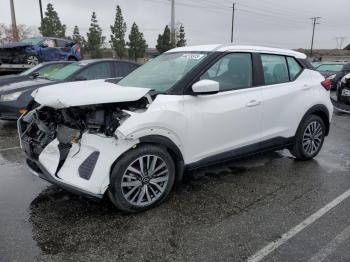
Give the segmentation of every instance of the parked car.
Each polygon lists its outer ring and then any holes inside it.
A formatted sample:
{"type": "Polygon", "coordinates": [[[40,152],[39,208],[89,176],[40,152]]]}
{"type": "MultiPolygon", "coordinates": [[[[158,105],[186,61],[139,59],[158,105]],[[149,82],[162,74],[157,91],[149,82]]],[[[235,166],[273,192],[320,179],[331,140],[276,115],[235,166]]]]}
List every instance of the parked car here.
{"type": "Polygon", "coordinates": [[[336,74],[342,70],[344,65],[347,64],[344,62],[325,62],[327,63],[322,63],[322,64],[314,68],[318,71],[326,78],[330,77],[331,76],[336,74]]]}
{"type": "Polygon", "coordinates": [[[204,46],[176,48],[165,53],[147,63],[124,78],[117,85],[102,81],[95,81],[59,84],[55,88],[43,87],[33,93],[35,102],[19,120],[18,126],[22,147],[26,154],[28,166],[32,173],[61,187],[92,198],[102,198],[106,193],[116,207],[126,212],[139,212],[155,206],[166,198],[176,181],[180,181],[184,171],[266,151],[288,148],[297,159],[310,160],[318,154],[329,131],[333,108],[330,100],[329,85],[319,73],[313,70],[305,55],[294,51],[262,47],[227,45],[204,46]]]}
{"type": "Polygon", "coordinates": [[[0,46],[0,63],[13,64],[25,64],[36,65],[42,62],[62,60],[77,61],[81,59],[80,48],[79,44],[74,43],[70,40],[56,38],[46,37],[37,37],[25,39],[19,42],[5,44],[0,46]]]}
{"type": "MultiPolygon", "coordinates": [[[[24,81],[5,85],[0,88],[0,119],[5,120],[17,120],[32,99],[31,94],[37,88],[44,86],[52,85],[59,82],[63,82],[78,81],[98,79],[116,78],[120,78],[125,76],[137,68],[140,65],[132,62],[110,59],[99,59],[95,60],[88,60],[72,63],[55,72],[46,77],[38,77],[24,81]]],[[[72,96],[76,95],[74,92],[68,92],[72,96]]]]}
{"type": "Polygon", "coordinates": [[[344,64],[344,65],[340,71],[334,75],[331,76],[327,79],[330,79],[332,82],[332,89],[336,90],[341,81],[344,76],[350,73],[350,63],[346,63],[348,64],[344,64]]]}
{"type": "Polygon", "coordinates": [[[350,73],[346,75],[345,75],[340,82],[340,85],[338,86],[337,93],[337,101],[341,103],[343,103],[349,106],[350,106],[350,73]]]}
{"type": "Polygon", "coordinates": [[[40,76],[43,77],[49,77],[49,76],[65,66],[74,62],[68,61],[55,61],[53,62],[47,62],[41,63],[19,74],[0,76],[0,89],[1,91],[1,86],[24,81],[35,78],[40,76]]]}

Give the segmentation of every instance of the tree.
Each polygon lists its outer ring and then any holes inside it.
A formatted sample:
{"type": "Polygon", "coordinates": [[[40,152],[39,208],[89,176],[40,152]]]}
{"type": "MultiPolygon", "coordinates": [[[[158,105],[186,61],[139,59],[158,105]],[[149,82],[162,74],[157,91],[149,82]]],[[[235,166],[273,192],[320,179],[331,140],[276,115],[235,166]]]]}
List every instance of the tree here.
{"type": "Polygon", "coordinates": [[[76,24],[73,30],[73,33],[71,38],[73,42],[78,43],[80,46],[81,53],[83,53],[85,52],[86,42],[85,38],[81,35],[80,34],[79,28],[76,24]]]}
{"type": "MultiPolygon", "coordinates": [[[[11,25],[7,26],[4,24],[0,24],[0,44],[14,41],[12,31],[12,27],[11,25]]],[[[20,23],[17,27],[19,37],[19,41],[20,40],[38,35],[36,29],[33,27],[29,27],[25,25],[21,24],[20,23]]]]}
{"type": "Polygon", "coordinates": [[[181,47],[186,46],[187,40],[186,42],[185,35],[184,26],[181,24],[179,31],[177,35],[177,47],[181,47]]]}
{"type": "Polygon", "coordinates": [[[111,30],[112,34],[110,36],[111,40],[110,41],[112,49],[114,50],[119,58],[123,58],[125,54],[126,50],[125,34],[127,29],[126,23],[125,23],[123,18],[122,11],[119,5],[117,5],[116,9],[116,13],[114,25],[112,27],[111,25],[111,30]]]}
{"type": "Polygon", "coordinates": [[[64,24],[62,25],[57,13],[54,9],[52,4],[49,3],[47,6],[47,10],[39,28],[39,30],[43,36],[52,37],[58,37],[62,38],[65,37],[66,27],[64,24]]]}
{"type": "Polygon", "coordinates": [[[82,44],[85,40],[83,36],[80,35],[79,27],[76,24],[73,30],[72,40],[76,43],[79,43],[81,46],[82,44]]]}
{"type": "Polygon", "coordinates": [[[172,48],[171,41],[171,34],[169,26],[167,25],[164,30],[163,34],[158,36],[157,44],[156,47],[159,52],[159,53],[163,53],[171,49],[172,48]]]}
{"type": "Polygon", "coordinates": [[[89,31],[87,34],[86,49],[90,54],[91,58],[98,58],[102,57],[101,48],[104,44],[105,38],[102,34],[102,29],[99,27],[97,17],[95,12],[92,13],[92,14],[90,26],[89,31]]]}
{"type": "Polygon", "coordinates": [[[143,36],[143,33],[139,31],[138,27],[134,21],[131,30],[129,37],[129,44],[128,42],[129,49],[128,51],[129,57],[137,61],[138,58],[140,58],[144,57],[145,51],[146,53],[147,44],[143,36]]]}

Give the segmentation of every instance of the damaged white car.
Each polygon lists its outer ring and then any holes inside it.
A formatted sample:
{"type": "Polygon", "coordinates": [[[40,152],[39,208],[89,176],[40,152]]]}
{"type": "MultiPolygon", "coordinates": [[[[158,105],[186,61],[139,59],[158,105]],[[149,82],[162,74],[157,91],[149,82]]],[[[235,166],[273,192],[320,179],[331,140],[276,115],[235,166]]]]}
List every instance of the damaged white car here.
{"type": "Polygon", "coordinates": [[[27,163],[32,173],[65,189],[91,197],[100,198],[107,194],[116,207],[127,212],[139,212],[154,206],[166,198],[176,181],[180,181],[185,169],[192,169],[269,150],[289,149],[296,158],[305,160],[314,158],[321,149],[325,137],[328,133],[333,109],[329,97],[328,87],[319,73],[311,70],[305,55],[293,51],[251,46],[218,45],[178,48],[170,51],[147,63],[123,79],[117,84],[100,80],[59,84],[38,89],[32,95],[34,99],[27,111],[17,122],[22,147],[27,155],[27,163]]]}

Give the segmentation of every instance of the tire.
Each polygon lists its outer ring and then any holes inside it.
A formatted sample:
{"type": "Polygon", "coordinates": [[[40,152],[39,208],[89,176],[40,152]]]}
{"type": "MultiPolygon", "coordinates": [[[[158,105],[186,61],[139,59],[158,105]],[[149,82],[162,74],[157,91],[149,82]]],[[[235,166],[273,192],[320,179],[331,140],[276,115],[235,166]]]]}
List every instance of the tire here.
{"type": "Polygon", "coordinates": [[[33,65],[34,66],[39,64],[40,62],[39,58],[37,57],[39,56],[33,55],[27,55],[25,59],[25,63],[29,65],[33,65]]]}
{"type": "Polygon", "coordinates": [[[129,151],[117,161],[111,173],[110,182],[110,187],[108,193],[110,199],[117,208],[127,213],[134,213],[144,211],[160,204],[169,194],[174,184],[175,178],[175,167],[173,159],[167,151],[161,147],[150,145],[143,145],[129,151]],[[141,172],[141,164],[143,167],[143,172],[141,172]],[[157,172],[153,174],[152,168],[157,172]]]}
{"type": "Polygon", "coordinates": [[[314,158],[320,151],[323,145],[324,140],[325,136],[325,124],[323,120],[319,116],[315,115],[309,115],[303,120],[298,129],[296,135],[294,144],[290,152],[296,159],[301,160],[310,160],[314,158]]]}
{"type": "Polygon", "coordinates": [[[74,57],[70,56],[68,59],[68,61],[79,61],[74,57]]]}

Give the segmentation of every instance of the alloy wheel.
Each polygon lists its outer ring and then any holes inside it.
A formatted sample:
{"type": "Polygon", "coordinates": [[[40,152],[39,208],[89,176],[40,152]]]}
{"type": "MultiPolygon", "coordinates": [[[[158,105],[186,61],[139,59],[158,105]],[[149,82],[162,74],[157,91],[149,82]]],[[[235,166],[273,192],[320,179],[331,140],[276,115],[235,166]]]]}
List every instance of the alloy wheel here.
{"type": "Polygon", "coordinates": [[[39,64],[39,61],[37,57],[35,56],[28,56],[26,60],[27,60],[27,64],[31,65],[35,65],[39,64]]]}
{"type": "Polygon", "coordinates": [[[322,143],[323,137],[323,131],[322,126],[319,122],[315,121],[309,123],[304,132],[303,136],[302,145],[304,150],[307,154],[312,155],[316,153],[319,149],[322,143]]]}
{"type": "Polygon", "coordinates": [[[167,186],[169,178],[169,170],[167,165],[164,160],[160,157],[155,155],[145,155],[138,158],[127,167],[122,177],[121,188],[123,196],[128,203],[135,206],[146,206],[150,205],[158,200],[163,194],[167,186]]]}

